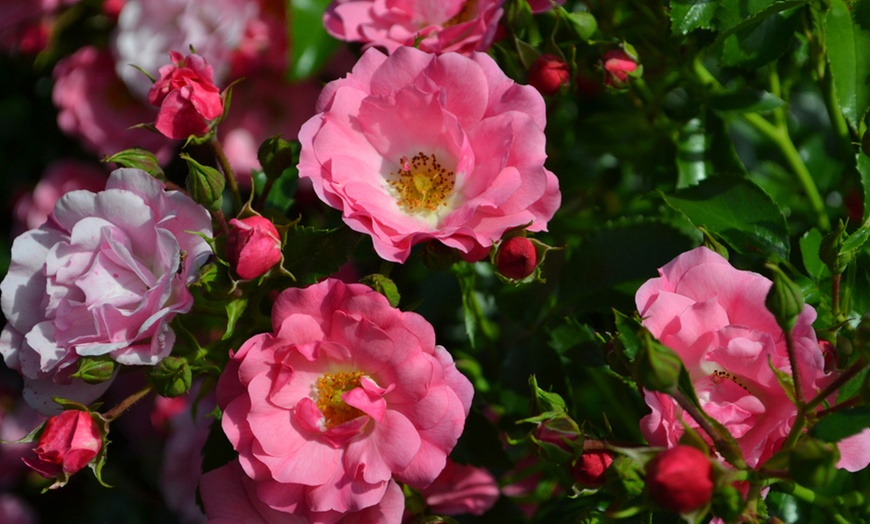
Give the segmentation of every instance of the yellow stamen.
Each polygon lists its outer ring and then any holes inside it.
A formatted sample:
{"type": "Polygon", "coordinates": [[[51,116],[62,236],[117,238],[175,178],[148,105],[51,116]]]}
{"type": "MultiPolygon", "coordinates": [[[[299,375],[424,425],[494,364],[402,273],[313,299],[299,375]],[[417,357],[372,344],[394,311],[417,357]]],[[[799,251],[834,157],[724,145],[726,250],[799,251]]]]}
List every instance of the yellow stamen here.
{"type": "Polygon", "coordinates": [[[347,404],[341,398],[344,393],[360,386],[360,381],[363,376],[363,371],[327,373],[318,378],[316,383],[318,395],[316,405],[324,416],[327,428],[336,426],[363,415],[362,411],[347,404]]]}
{"type": "Polygon", "coordinates": [[[420,152],[409,160],[405,156],[400,159],[400,168],[398,172],[391,172],[388,183],[395,193],[400,207],[409,214],[433,212],[447,206],[447,199],[452,193],[455,183],[455,173],[442,166],[438,161],[435,154],[429,155],[420,152]]]}

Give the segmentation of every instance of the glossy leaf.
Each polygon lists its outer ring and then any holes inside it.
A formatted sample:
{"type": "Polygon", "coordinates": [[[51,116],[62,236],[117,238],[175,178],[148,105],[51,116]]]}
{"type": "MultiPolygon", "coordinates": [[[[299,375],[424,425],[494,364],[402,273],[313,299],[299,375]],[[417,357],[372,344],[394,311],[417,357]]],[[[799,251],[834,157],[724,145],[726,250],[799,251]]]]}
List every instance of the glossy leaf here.
{"type": "Polygon", "coordinates": [[[727,242],[737,251],[743,253],[762,253],[775,254],[787,260],[789,251],[788,229],[782,212],[773,200],[759,187],[747,178],[735,177],[718,177],[703,181],[699,185],[678,191],[664,197],[668,204],[684,213],[697,226],[702,226],[727,242]]]}
{"type": "Polygon", "coordinates": [[[826,442],[837,442],[847,437],[859,433],[870,426],[870,407],[857,407],[833,413],[825,417],[816,424],[811,431],[812,435],[826,442]]]}
{"type": "Polygon", "coordinates": [[[836,89],[837,100],[846,119],[855,128],[870,106],[870,56],[867,52],[870,47],[870,3],[863,1],[847,2],[843,0],[832,0],[831,8],[825,19],[825,32],[831,71],[836,89]]]}
{"type": "Polygon", "coordinates": [[[696,29],[712,29],[714,26],[714,16],[718,7],[720,2],[716,0],[672,0],[670,3],[671,29],[673,34],[686,34],[696,29]]]}

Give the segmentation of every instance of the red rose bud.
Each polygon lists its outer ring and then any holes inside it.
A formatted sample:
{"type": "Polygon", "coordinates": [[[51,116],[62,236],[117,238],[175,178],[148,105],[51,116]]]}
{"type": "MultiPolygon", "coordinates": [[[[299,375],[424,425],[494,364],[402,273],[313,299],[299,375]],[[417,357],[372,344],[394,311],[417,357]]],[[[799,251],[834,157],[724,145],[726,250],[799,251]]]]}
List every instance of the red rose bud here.
{"type": "Polygon", "coordinates": [[[536,267],[538,262],[537,251],[533,243],[528,238],[517,236],[519,237],[512,237],[501,243],[496,254],[496,267],[499,273],[509,278],[517,280],[521,280],[532,274],[536,267]]]}
{"type": "Polygon", "coordinates": [[[702,451],[690,446],[678,445],[660,453],[646,464],[646,480],[648,492],[653,500],[667,510],[682,513],[686,513],[706,505],[711,499],[713,491],[712,468],[709,458],[702,451]]]}
{"type": "Polygon", "coordinates": [[[572,468],[572,474],[575,481],[584,487],[591,488],[596,488],[601,487],[604,483],[606,470],[613,463],[613,455],[608,451],[586,451],[577,460],[572,468]]]}
{"type": "Polygon", "coordinates": [[[65,484],[69,477],[89,464],[98,454],[102,445],[102,432],[89,412],[71,409],[49,419],[46,423],[35,449],[36,457],[28,457],[23,459],[26,464],[44,477],[57,479],[57,486],[65,484]]]}
{"type": "Polygon", "coordinates": [[[148,94],[148,102],[159,108],[155,128],[170,139],[186,139],[189,135],[202,136],[210,131],[210,121],[220,117],[223,111],[223,103],[218,89],[213,83],[213,68],[199,55],[191,54],[186,57],[175,51],[169,51],[172,63],[159,68],[160,77],[152,86],[148,94]]]}
{"type": "Polygon", "coordinates": [[[614,49],[606,53],[602,59],[602,66],[605,72],[605,77],[604,81],[606,85],[616,88],[623,88],[627,86],[629,74],[633,72],[638,68],[638,64],[635,58],[630,55],[623,49],[614,49]]]}
{"type": "Polygon", "coordinates": [[[260,216],[253,216],[242,219],[233,219],[228,222],[232,227],[229,233],[227,244],[228,259],[240,277],[247,280],[256,278],[264,274],[281,260],[281,244],[280,235],[272,222],[260,216]]]}
{"type": "Polygon", "coordinates": [[[552,95],[558,92],[561,87],[569,83],[570,79],[570,74],[568,65],[564,60],[557,56],[549,54],[543,54],[538,56],[530,68],[528,79],[528,83],[534,87],[543,95],[552,95]]]}

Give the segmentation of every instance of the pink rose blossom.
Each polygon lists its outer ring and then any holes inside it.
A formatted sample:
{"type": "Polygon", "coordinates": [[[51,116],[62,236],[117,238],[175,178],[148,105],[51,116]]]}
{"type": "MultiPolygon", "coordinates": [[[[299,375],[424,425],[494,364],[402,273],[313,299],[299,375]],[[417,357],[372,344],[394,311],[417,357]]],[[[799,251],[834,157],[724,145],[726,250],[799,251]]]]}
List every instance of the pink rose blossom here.
{"type": "Polygon", "coordinates": [[[181,192],[164,190],[163,185],[142,170],[120,168],[112,173],[103,192],[73,191],[59,199],[49,220],[37,229],[30,230],[14,239],[10,269],[0,285],[2,310],[8,321],[0,337],[0,350],[8,366],[24,375],[24,398],[39,411],[50,412],[58,408],[50,399],[56,395],[88,403],[108,387],[108,381],[94,386],[69,378],[79,357],[107,355],[119,363],[130,365],[154,365],[170,353],[176,336],[168,324],[175,314],[188,311],[194,301],[187,287],[212,250],[202,238],[187,231],[211,235],[211,219],[206,211],[181,192]]]}
{"type": "Polygon", "coordinates": [[[176,51],[170,51],[171,63],[160,68],[160,77],[153,85],[148,94],[148,103],[160,107],[154,127],[170,139],[186,139],[189,135],[203,136],[210,130],[211,122],[223,113],[223,102],[218,88],[214,85],[212,67],[200,56],[193,53],[185,57],[176,51]]]}
{"type": "Polygon", "coordinates": [[[343,220],[353,229],[370,235],[381,258],[402,263],[407,258],[413,245],[433,239],[460,251],[467,260],[480,260],[507,229],[528,225],[530,231],[543,231],[561,201],[556,176],[545,168],[545,103],[535,88],[510,81],[490,57],[479,52],[467,57],[453,53],[436,56],[405,46],[388,57],[373,48],[366,52],[348,76],[327,84],[318,102],[318,114],[303,126],[298,137],[302,145],[299,167],[300,177],[311,179],[318,198],[343,212],[343,220]]]}
{"type": "Polygon", "coordinates": [[[43,224],[53,210],[56,202],[61,196],[73,190],[82,189],[97,191],[104,189],[108,175],[105,170],[95,163],[88,163],[73,159],[63,159],[54,162],[47,167],[42,177],[31,194],[24,195],[16,202],[13,214],[21,231],[36,228],[43,224]]]}
{"type": "Polygon", "coordinates": [[[324,23],[328,32],[337,39],[353,42],[364,42],[367,46],[378,46],[390,53],[403,46],[413,46],[430,53],[458,52],[464,54],[487,50],[493,42],[499,21],[503,13],[502,5],[505,0],[445,0],[437,2],[426,0],[334,0],[324,15],[324,23]]]}
{"type": "Polygon", "coordinates": [[[471,383],[458,372],[448,351],[435,344],[434,328],[419,315],[390,307],[385,297],[366,286],[328,279],[304,289],[290,288],[279,294],[272,311],[273,334],[260,334],[248,340],[232,357],[218,383],[218,403],[223,409],[222,428],[239,455],[239,461],[246,475],[255,481],[256,499],[275,510],[300,515],[329,512],[348,513],[376,506],[395,488],[394,479],[416,488],[425,487],[437,478],[462,431],[473,394],[471,383]]]}
{"type": "Polygon", "coordinates": [[[44,477],[57,479],[60,485],[64,485],[68,478],[86,466],[96,457],[102,446],[102,431],[89,412],[74,409],[64,411],[48,420],[39,438],[34,457],[25,458],[24,462],[44,477]]]}
{"type": "Polygon", "coordinates": [[[444,515],[456,515],[465,514],[482,515],[494,505],[500,496],[500,490],[494,477],[485,469],[456,463],[448,459],[446,467],[434,482],[420,491],[427,505],[433,513],[444,515]]]}
{"type": "Polygon", "coordinates": [[[227,256],[236,273],[243,279],[252,279],[262,276],[281,260],[281,237],[274,224],[269,220],[261,216],[251,216],[243,219],[231,219],[228,223],[232,226],[227,241],[227,256]]]}
{"type": "MultiPolygon", "coordinates": [[[[58,110],[58,125],[65,133],[79,138],[88,149],[100,155],[110,155],[128,148],[141,147],[155,152],[162,163],[167,161],[173,148],[172,143],[162,136],[144,129],[129,129],[134,125],[154,121],[154,112],[148,105],[132,96],[114,72],[114,65],[109,53],[87,45],[59,62],[52,71],[55,81],[51,97],[58,110]]],[[[137,72],[148,83],[147,78],[137,72]]]]}
{"type": "Polygon", "coordinates": [[[378,504],[356,512],[342,514],[334,511],[291,514],[271,508],[260,499],[257,493],[257,484],[247,476],[237,460],[204,474],[200,486],[201,497],[208,517],[208,524],[236,524],[240,522],[247,524],[363,524],[400,522],[404,506],[404,498],[401,488],[394,482],[390,482],[384,496],[378,504]]]}
{"type": "MultiPolygon", "coordinates": [[[[770,366],[791,373],[783,332],[765,306],[765,299],[772,282],[760,274],[735,269],[721,256],[705,247],[700,247],[680,255],[659,270],[661,276],[647,281],[636,293],[636,303],[645,327],[656,337],[680,356],[691,378],[702,405],[706,412],[725,426],[735,438],[747,463],[755,468],[771,457],[783,445],[798,411],[778,382],[770,366]]],[[[814,309],[807,304],[799,316],[792,332],[805,398],[810,399],[833,378],[824,371],[824,358],[812,326],[816,316],[814,309]]],[[[684,414],[670,396],[645,390],[645,401],[653,412],[641,419],[641,429],[650,445],[674,447],[683,433],[683,423],[697,427],[693,418],[684,414]]],[[[842,449],[841,467],[851,467],[870,462],[870,447],[862,450],[842,449]]]]}

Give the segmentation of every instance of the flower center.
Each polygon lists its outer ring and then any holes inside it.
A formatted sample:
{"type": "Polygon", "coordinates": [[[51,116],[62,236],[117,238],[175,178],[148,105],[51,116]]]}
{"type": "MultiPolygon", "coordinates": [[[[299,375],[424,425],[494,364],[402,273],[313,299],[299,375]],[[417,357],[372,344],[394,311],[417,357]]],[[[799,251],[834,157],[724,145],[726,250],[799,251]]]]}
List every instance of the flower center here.
{"type": "Polygon", "coordinates": [[[316,405],[324,416],[327,429],[336,426],[363,415],[362,411],[347,404],[341,398],[344,393],[360,386],[360,381],[364,374],[362,371],[349,372],[327,373],[318,378],[316,384],[318,393],[316,405]]]}
{"type": "Polygon", "coordinates": [[[455,183],[455,173],[445,168],[438,162],[435,154],[429,155],[420,152],[409,160],[405,156],[400,159],[401,167],[398,172],[391,172],[388,183],[397,196],[399,206],[409,214],[431,212],[447,206],[447,199],[452,193],[455,183]]]}
{"type": "Polygon", "coordinates": [[[729,372],[717,369],[713,373],[711,376],[712,383],[718,384],[722,382],[722,380],[729,380],[736,384],[740,387],[748,392],[748,388],[739,381],[736,376],[729,372]]]}
{"type": "Polygon", "coordinates": [[[459,12],[451,18],[443,23],[441,27],[449,27],[469,21],[474,17],[477,0],[468,0],[463,5],[459,12]]]}

